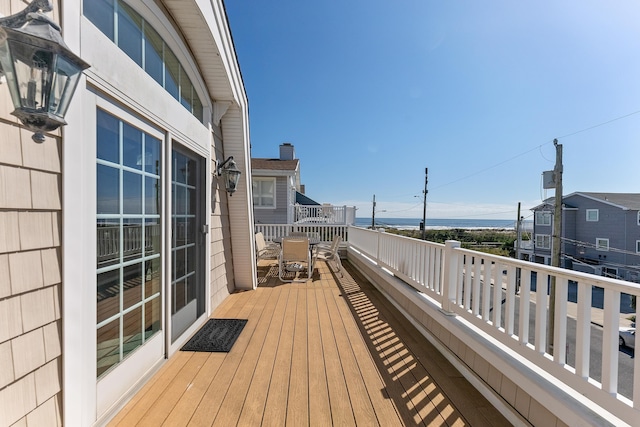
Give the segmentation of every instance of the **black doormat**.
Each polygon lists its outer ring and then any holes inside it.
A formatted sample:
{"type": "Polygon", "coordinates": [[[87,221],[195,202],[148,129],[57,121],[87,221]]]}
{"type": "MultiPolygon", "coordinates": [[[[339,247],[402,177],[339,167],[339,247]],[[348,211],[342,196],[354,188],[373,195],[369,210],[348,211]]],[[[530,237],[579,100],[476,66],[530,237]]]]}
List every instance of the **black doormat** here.
{"type": "Polygon", "coordinates": [[[244,319],[209,319],[205,325],[180,349],[183,351],[209,352],[229,352],[233,346],[236,340],[248,321],[244,319]]]}

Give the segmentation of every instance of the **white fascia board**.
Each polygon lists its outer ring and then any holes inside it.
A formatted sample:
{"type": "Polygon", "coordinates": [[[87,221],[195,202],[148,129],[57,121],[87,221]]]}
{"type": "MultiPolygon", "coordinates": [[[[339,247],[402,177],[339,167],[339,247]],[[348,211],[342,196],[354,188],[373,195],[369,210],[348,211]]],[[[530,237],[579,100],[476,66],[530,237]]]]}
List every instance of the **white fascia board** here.
{"type": "Polygon", "coordinates": [[[253,169],[252,172],[252,177],[258,178],[259,177],[291,177],[296,175],[290,171],[275,170],[253,169]]]}
{"type": "Polygon", "coordinates": [[[564,197],[564,199],[574,196],[579,196],[591,200],[612,206],[618,208],[622,210],[629,210],[629,208],[625,206],[620,205],[610,202],[610,201],[588,195],[583,193],[577,192],[573,193],[569,195],[564,197]]]}
{"type": "MultiPolygon", "coordinates": [[[[246,109],[248,104],[246,94],[231,35],[225,10],[221,0],[191,0],[198,9],[199,15],[189,14],[191,20],[195,19],[199,20],[198,25],[192,26],[183,26],[182,29],[188,38],[196,39],[202,37],[204,28],[208,28],[207,35],[211,36],[213,44],[217,49],[217,54],[228,78],[229,88],[233,99],[228,99],[223,95],[210,92],[215,100],[233,100],[242,110],[246,109]]],[[[178,15],[185,9],[184,0],[168,0],[164,2],[178,15]]],[[[209,70],[201,65],[201,72],[206,78],[209,70]]],[[[209,87],[210,91],[215,88],[209,87]]]]}

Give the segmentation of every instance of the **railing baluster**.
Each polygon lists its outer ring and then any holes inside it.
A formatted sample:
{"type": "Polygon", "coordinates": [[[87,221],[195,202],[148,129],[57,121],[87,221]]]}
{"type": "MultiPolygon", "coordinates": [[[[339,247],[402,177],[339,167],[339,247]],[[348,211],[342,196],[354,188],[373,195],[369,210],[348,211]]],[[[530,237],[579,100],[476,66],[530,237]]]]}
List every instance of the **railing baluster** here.
{"type": "Polygon", "coordinates": [[[547,309],[548,299],[547,293],[549,274],[539,272],[536,277],[536,311],[535,334],[535,347],[539,354],[544,354],[546,351],[547,341],[546,337],[547,331],[547,315],[548,307],[547,309]]]}
{"type": "Polygon", "coordinates": [[[520,342],[525,345],[528,344],[529,338],[530,312],[531,288],[530,271],[522,269],[520,271],[520,284],[519,288],[520,302],[519,330],[518,334],[520,339],[520,342]]]}
{"type": "Polygon", "coordinates": [[[566,335],[567,329],[567,306],[568,282],[566,278],[560,277],[556,277],[555,301],[554,338],[553,358],[556,363],[563,365],[566,363],[566,351],[567,339],[566,335]]]}
{"type": "Polygon", "coordinates": [[[589,378],[590,349],[591,317],[592,293],[592,287],[583,281],[578,282],[577,307],[576,332],[576,375],[584,379],[589,378]]]}
{"type": "MultiPolygon", "coordinates": [[[[480,257],[476,256],[472,258],[474,261],[473,276],[469,282],[467,282],[471,285],[465,288],[465,305],[464,303],[465,310],[471,310],[471,302],[473,297],[475,306],[475,302],[478,298],[480,286],[482,265],[480,257]]],[[[475,314],[476,310],[473,311],[475,314]]]]}
{"type": "Polygon", "coordinates": [[[485,278],[482,293],[482,317],[483,321],[487,322],[490,320],[491,306],[491,297],[492,283],[495,279],[494,278],[496,270],[496,265],[492,262],[488,262],[489,265],[485,264],[485,278]]]}
{"type": "Polygon", "coordinates": [[[435,252],[435,263],[433,267],[436,271],[435,277],[433,285],[431,289],[437,293],[441,293],[442,282],[443,278],[442,276],[443,270],[442,271],[443,265],[443,258],[442,260],[443,250],[440,248],[436,248],[431,246],[427,246],[428,250],[435,252]]]}
{"type": "Polygon", "coordinates": [[[496,329],[501,327],[502,313],[502,292],[503,276],[502,278],[503,265],[499,263],[496,263],[496,271],[494,275],[495,279],[493,289],[493,309],[492,311],[493,325],[496,329]]]}
{"type": "Polygon", "coordinates": [[[620,298],[620,292],[605,287],[604,292],[604,311],[602,347],[602,387],[605,392],[612,394],[617,393],[618,373],[618,354],[619,350],[618,343],[619,316],[620,298]]]}
{"type": "Polygon", "coordinates": [[[507,270],[506,285],[506,295],[505,318],[505,331],[507,335],[511,336],[514,334],[515,312],[515,266],[508,266],[507,270]]]}
{"type": "Polygon", "coordinates": [[[457,284],[454,296],[455,296],[455,301],[458,306],[462,305],[462,288],[464,285],[464,279],[466,275],[466,270],[467,256],[461,253],[458,256],[458,271],[456,276],[456,282],[457,284]]]}

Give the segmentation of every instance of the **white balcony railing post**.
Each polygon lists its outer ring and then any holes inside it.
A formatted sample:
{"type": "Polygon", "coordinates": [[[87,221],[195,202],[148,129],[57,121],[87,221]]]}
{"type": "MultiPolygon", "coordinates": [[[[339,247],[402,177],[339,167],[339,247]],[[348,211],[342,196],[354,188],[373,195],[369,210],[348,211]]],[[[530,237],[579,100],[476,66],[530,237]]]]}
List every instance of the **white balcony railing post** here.
{"type": "Polygon", "coordinates": [[[448,314],[452,314],[452,303],[454,303],[456,298],[456,283],[458,264],[458,254],[455,249],[460,248],[461,244],[459,241],[451,240],[447,240],[445,243],[444,258],[444,272],[442,294],[442,311],[448,314]]]}
{"type": "Polygon", "coordinates": [[[384,229],[383,228],[379,228],[378,230],[377,228],[376,239],[376,255],[375,253],[376,258],[376,262],[380,263],[381,256],[380,251],[381,253],[381,247],[382,233],[384,233],[384,229]]]}

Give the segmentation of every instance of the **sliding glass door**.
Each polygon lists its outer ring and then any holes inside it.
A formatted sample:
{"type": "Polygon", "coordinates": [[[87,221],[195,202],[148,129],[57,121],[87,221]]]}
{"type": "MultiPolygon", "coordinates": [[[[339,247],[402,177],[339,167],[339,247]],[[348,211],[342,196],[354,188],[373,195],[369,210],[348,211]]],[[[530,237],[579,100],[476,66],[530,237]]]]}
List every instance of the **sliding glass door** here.
{"type": "Polygon", "coordinates": [[[205,223],[204,212],[204,159],[194,153],[182,148],[175,146],[172,152],[172,221],[171,254],[172,269],[171,280],[171,341],[173,342],[205,312],[205,234],[203,228],[205,223]]]}

